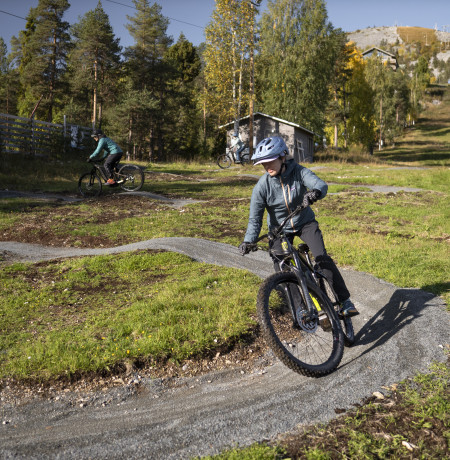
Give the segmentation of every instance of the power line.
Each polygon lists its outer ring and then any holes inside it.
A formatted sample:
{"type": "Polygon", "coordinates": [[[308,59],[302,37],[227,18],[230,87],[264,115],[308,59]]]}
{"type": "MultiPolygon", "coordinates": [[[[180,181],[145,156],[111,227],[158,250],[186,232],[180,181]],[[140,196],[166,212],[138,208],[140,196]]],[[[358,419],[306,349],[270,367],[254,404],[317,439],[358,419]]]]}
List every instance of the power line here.
{"type": "Polygon", "coordinates": [[[12,16],[22,19],[27,20],[26,18],[10,13],[2,10],[0,10],[0,13],[2,13],[12,16]]]}
{"type": "MultiPolygon", "coordinates": [[[[202,29],[205,27],[200,26],[187,22],[173,18],[166,16],[170,20],[185,24],[202,29]]],[[[136,7],[118,2],[113,0],[105,0],[105,1],[127,7],[133,9],[138,10],[136,7]]]]}
{"type": "MultiPolygon", "coordinates": [[[[169,17],[166,17],[169,19],[173,21],[174,21],[188,25],[202,29],[204,28],[204,27],[184,21],[169,17]]],[[[129,5],[112,0],[104,0],[113,3],[114,3],[125,7],[137,10],[138,9],[133,6],[129,5]]],[[[1,10],[0,9],[0,13],[2,13],[15,17],[26,20],[28,20],[25,18],[17,15],[1,10]]]]}

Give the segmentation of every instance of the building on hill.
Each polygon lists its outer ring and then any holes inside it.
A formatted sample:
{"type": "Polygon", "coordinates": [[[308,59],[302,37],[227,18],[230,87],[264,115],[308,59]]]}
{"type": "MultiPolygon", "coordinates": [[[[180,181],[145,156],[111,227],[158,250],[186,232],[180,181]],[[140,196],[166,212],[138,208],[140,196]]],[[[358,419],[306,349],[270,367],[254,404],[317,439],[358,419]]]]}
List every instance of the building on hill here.
{"type": "Polygon", "coordinates": [[[372,47],[362,53],[363,58],[369,58],[373,56],[377,56],[381,58],[383,62],[387,62],[388,66],[389,65],[395,72],[399,66],[398,63],[397,59],[395,55],[376,47],[372,47]]]}
{"type": "MultiPolygon", "coordinates": [[[[295,123],[291,122],[258,112],[253,114],[253,146],[255,147],[263,138],[274,136],[279,136],[283,138],[296,162],[313,162],[314,146],[314,133],[306,129],[295,123]]],[[[239,124],[239,135],[242,141],[248,145],[249,135],[249,126],[250,116],[246,116],[238,120],[239,124]]],[[[227,145],[230,146],[231,135],[234,131],[234,121],[218,127],[221,129],[225,129],[227,134],[227,145]]]]}

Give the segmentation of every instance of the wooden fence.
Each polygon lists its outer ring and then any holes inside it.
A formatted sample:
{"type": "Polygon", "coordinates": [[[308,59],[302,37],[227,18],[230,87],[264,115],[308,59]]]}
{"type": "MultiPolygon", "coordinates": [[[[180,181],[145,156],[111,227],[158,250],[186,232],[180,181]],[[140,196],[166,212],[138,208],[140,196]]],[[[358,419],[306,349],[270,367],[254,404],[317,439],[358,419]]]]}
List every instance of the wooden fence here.
{"type": "Polygon", "coordinates": [[[90,136],[93,129],[70,124],[57,124],[0,113],[0,153],[21,153],[35,155],[62,154],[70,148],[82,148],[83,141],[90,136]]]}

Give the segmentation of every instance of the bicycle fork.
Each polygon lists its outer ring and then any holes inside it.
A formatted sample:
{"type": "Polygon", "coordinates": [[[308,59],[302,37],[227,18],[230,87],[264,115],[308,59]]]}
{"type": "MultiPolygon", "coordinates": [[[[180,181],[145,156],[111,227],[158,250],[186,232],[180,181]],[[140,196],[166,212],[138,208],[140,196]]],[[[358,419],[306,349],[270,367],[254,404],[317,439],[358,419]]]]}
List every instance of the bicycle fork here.
{"type": "Polygon", "coordinates": [[[287,297],[291,310],[292,318],[295,325],[303,328],[302,324],[313,322],[316,322],[319,316],[318,310],[313,301],[307,287],[306,278],[302,271],[297,269],[296,267],[290,267],[290,270],[295,274],[300,286],[300,292],[286,284],[283,287],[287,297]],[[306,312],[304,308],[298,308],[299,305],[306,306],[306,312]],[[299,314],[303,311],[305,312],[300,319],[299,314]]]}

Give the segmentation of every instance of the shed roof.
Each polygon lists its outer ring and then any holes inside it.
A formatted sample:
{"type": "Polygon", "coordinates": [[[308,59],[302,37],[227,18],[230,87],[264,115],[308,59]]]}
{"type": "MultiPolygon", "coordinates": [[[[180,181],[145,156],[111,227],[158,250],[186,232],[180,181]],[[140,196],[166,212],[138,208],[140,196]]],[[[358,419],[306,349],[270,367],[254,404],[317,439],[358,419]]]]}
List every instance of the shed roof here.
{"type": "Polygon", "coordinates": [[[396,56],[393,54],[381,49],[376,47],[373,47],[367,50],[362,53],[363,56],[372,52],[375,50],[379,51],[379,52],[388,56],[394,59],[396,59],[396,56]]]}
{"type": "MultiPolygon", "coordinates": [[[[315,135],[315,133],[295,123],[265,114],[260,112],[257,112],[253,114],[254,117],[258,115],[269,118],[271,119],[285,124],[291,126],[298,128],[312,135],[315,135]]],[[[233,121],[226,124],[219,126],[219,129],[227,127],[234,124],[234,121],[233,121]]],[[[246,116],[241,118],[237,121],[240,122],[250,118],[250,114],[246,116]]]]}

